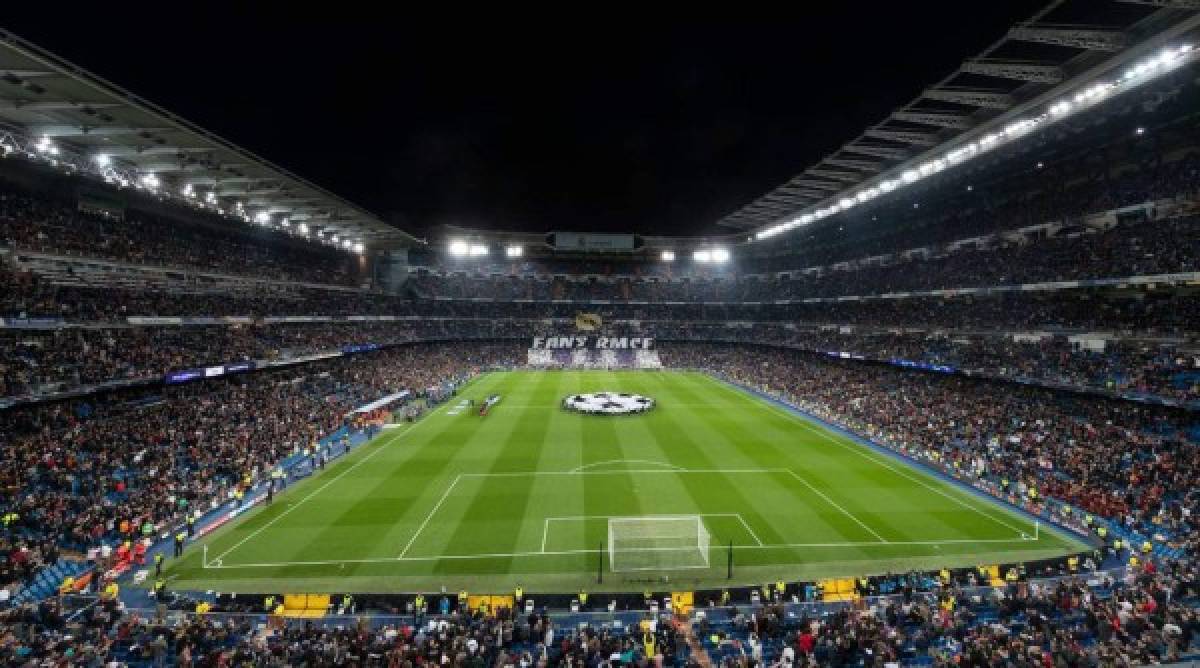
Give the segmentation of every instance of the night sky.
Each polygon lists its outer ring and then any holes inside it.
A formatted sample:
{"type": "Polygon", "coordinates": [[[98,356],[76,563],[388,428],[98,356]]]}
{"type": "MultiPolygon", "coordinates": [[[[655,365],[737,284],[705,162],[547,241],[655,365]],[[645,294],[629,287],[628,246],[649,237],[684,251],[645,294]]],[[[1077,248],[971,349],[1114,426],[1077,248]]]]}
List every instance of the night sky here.
{"type": "Polygon", "coordinates": [[[572,13],[481,14],[464,4],[441,16],[390,14],[306,15],[284,5],[232,11],[203,3],[188,17],[182,4],[127,8],[125,3],[96,3],[94,10],[29,4],[5,8],[4,27],[335,192],[412,232],[440,224],[533,231],[572,230],[682,234],[722,232],[715,221],[791,177],[949,72],[1045,4],[1038,1],[821,3],[788,17],[762,8],[739,17],[704,12],[661,18],[641,15],[640,10],[581,4],[572,13]]]}

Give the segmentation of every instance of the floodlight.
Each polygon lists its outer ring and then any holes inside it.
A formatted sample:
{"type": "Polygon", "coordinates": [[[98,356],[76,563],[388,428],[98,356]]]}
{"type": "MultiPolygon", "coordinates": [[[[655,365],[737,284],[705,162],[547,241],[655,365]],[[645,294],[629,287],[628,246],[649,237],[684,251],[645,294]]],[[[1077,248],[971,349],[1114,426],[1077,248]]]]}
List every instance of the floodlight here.
{"type": "Polygon", "coordinates": [[[468,254],[469,250],[469,245],[464,241],[460,240],[456,240],[449,243],[448,250],[449,254],[453,256],[464,256],[468,254]]]}
{"type": "Polygon", "coordinates": [[[98,166],[103,167],[108,167],[111,163],[111,158],[106,154],[99,154],[94,157],[94,160],[98,166]]]}
{"type": "Polygon", "coordinates": [[[361,242],[356,242],[353,246],[353,250],[357,253],[362,254],[364,251],[364,244],[361,242]]]}
{"type": "Polygon", "coordinates": [[[730,257],[730,254],[728,250],[723,248],[714,248],[711,253],[712,261],[715,263],[724,263],[728,261],[730,257]]]}
{"type": "Polygon", "coordinates": [[[270,216],[268,212],[264,211],[259,211],[255,216],[255,221],[260,224],[267,224],[270,220],[270,216]]]}
{"type": "Polygon", "coordinates": [[[487,246],[480,244],[471,244],[469,247],[469,255],[475,257],[480,256],[484,256],[488,255],[489,251],[487,246]]]}
{"type": "Polygon", "coordinates": [[[523,256],[523,248],[518,245],[511,245],[506,248],[506,256],[510,258],[517,258],[523,256]]]}
{"type": "Polygon", "coordinates": [[[663,250],[660,255],[661,260],[665,262],[673,262],[675,259],[675,255],[674,251],[668,250],[663,250]]]}

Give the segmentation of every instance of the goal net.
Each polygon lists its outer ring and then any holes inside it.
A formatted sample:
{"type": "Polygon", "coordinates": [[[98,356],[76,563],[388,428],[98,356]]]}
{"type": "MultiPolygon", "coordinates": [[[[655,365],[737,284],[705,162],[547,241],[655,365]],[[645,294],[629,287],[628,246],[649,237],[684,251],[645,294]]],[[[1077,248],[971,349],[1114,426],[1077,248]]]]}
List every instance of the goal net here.
{"type": "Polygon", "coordinates": [[[696,568],[706,568],[709,564],[710,535],[700,516],[662,516],[616,517],[608,519],[608,548],[611,571],[618,572],[696,568]]]}

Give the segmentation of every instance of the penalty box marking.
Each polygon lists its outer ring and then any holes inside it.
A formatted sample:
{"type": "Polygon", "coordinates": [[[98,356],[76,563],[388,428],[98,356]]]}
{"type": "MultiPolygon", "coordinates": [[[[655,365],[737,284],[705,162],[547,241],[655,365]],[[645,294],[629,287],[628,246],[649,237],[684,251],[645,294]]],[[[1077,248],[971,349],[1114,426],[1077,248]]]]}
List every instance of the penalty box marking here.
{"type": "MultiPolygon", "coordinates": [[[[575,469],[568,471],[544,471],[465,473],[457,475],[421,523],[396,559],[409,559],[408,552],[458,484],[464,478],[563,476],[576,476],[642,474],[671,475],[688,474],[767,474],[780,473],[790,475],[839,512],[846,516],[875,537],[877,544],[904,545],[904,541],[888,541],[872,528],[789,468],[739,468],[735,469],[634,469],[599,471],[575,469]]],[[[779,547],[790,546],[823,547],[829,544],[773,544],[779,547]]],[[[526,554],[549,554],[543,548],[543,552],[515,553],[510,556],[522,556],[526,554]]],[[[760,545],[743,547],[772,547],[758,541],[760,545]]],[[[1023,539],[1002,539],[1007,542],[1023,539]]],[[[935,543],[944,541],[928,541],[935,543]]]]}
{"type": "MultiPolygon", "coordinates": [[[[740,522],[750,536],[760,548],[765,545],[739,513],[700,513],[698,514],[656,515],[649,517],[658,518],[734,517],[740,522]]],[[[550,523],[554,521],[581,521],[602,519],[606,520],[618,517],[628,517],[616,515],[612,516],[606,515],[577,515],[574,516],[548,517],[544,519],[543,533],[541,547],[541,553],[545,553],[550,523]]]]}
{"type": "MultiPolygon", "coordinates": [[[[557,556],[599,553],[596,548],[571,550],[547,551],[537,551],[426,556],[408,556],[408,552],[461,480],[465,478],[602,475],[641,474],[745,474],[784,473],[796,478],[809,487],[793,470],[784,468],[761,469],[644,469],[601,471],[547,471],[472,473],[458,474],[440,497],[398,556],[391,557],[314,560],[262,563],[226,564],[223,559],[203,565],[207,569],[260,568],[300,565],[329,565],[398,562],[412,561],[417,562],[543,556],[557,556]]],[[[1040,541],[1040,535],[1031,536],[1019,531],[1019,537],[986,539],[958,539],[891,541],[880,540],[866,541],[787,543],[764,544],[755,534],[757,545],[733,545],[736,550],[766,549],[816,548],[947,545],[968,543],[991,544],[1003,544],[1040,541]]],[[[237,547],[262,531],[265,526],[220,555],[224,558],[237,547]]],[[[303,498],[303,502],[314,496],[315,492],[303,498]]]]}

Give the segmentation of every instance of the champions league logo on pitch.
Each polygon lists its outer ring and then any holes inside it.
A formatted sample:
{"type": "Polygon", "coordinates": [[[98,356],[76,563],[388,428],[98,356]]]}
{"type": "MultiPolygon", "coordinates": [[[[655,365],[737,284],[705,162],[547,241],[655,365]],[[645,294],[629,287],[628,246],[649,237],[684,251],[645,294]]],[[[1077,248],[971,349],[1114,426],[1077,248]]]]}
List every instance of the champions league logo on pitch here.
{"type": "Polygon", "coordinates": [[[582,413],[604,415],[622,415],[642,413],[652,409],[655,405],[655,401],[651,398],[635,394],[606,392],[570,395],[563,400],[563,405],[566,409],[582,413]]]}

